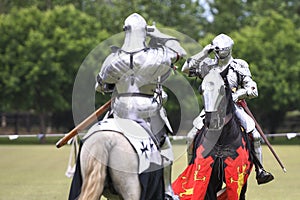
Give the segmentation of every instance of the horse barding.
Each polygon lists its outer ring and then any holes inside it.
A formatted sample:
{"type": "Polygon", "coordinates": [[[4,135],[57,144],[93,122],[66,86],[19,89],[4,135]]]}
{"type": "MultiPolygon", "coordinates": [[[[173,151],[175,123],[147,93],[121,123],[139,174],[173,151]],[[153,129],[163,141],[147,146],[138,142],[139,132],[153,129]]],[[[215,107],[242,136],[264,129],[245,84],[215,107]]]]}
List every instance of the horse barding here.
{"type": "Polygon", "coordinates": [[[69,200],[98,200],[103,196],[109,199],[139,200],[164,199],[165,191],[164,192],[163,168],[170,165],[166,160],[173,160],[173,155],[169,138],[166,138],[165,145],[158,147],[145,129],[136,122],[132,120],[119,118],[107,118],[100,121],[93,125],[82,139],[79,154],[77,160],[75,173],[73,178],[69,195],[69,200]]]}
{"type": "Polygon", "coordinates": [[[201,91],[203,98],[205,117],[203,128],[197,132],[193,142],[193,155],[187,167],[172,184],[174,192],[179,196],[181,200],[188,200],[186,199],[199,200],[203,199],[210,200],[220,199],[223,198],[232,200],[245,199],[246,185],[248,177],[252,168],[252,160],[249,153],[251,147],[250,142],[246,134],[241,127],[239,122],[234,113],[235,107],[232,98],[232,93],[226,78],[226,70],[220,73],[217,69],[212,69],[204,78],[201,85],[201,91]],[[226,190],[219,198],[216,194],[222,190],[223,185],[226,185],[226,190]]]}

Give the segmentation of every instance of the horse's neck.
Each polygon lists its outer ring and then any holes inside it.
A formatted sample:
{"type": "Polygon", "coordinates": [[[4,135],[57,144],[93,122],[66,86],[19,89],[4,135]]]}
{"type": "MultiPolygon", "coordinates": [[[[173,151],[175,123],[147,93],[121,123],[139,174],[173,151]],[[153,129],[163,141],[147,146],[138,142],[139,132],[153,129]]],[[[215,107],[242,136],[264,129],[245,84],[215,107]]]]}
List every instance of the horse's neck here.
{"type": "Polygon", "coordinates": [[[224,145],[230,144],[237,140],[242,136],[241,134],[241,130],[239,125],[237,121],[235,116],[233,114],[233,117],[229,120],[227,124],[225,124],[222,130],[221,136],[220,137],[218,141],[219,144],[226,144],[224,145]]]}

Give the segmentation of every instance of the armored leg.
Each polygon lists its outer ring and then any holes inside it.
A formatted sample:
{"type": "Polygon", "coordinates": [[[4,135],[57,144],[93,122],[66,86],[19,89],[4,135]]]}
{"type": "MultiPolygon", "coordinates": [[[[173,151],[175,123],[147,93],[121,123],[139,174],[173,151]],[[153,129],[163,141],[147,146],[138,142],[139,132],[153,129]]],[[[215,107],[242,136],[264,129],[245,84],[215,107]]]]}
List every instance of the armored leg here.
{"type": "Polygon", "coordinates": [[[261,139],[260,135],[256,129],[255,128],[252,132],[253,140],[254,151],[256,156],[261,164],[263,163],[262,160],[262,154],[261,139]]]}
{"type": "Polygon", "coordinates": [[[263,166],[262,151],[261,143],[261,139],[260,135],[256,129],[255,128],[252,132],[253,139],[254,155],[252,156],[256,157],[254,159],[254,164],[255,166],[257,183],[260,184],[268,183],[274,179],[274,176],[270,173],[264,170],[263,166]]]}

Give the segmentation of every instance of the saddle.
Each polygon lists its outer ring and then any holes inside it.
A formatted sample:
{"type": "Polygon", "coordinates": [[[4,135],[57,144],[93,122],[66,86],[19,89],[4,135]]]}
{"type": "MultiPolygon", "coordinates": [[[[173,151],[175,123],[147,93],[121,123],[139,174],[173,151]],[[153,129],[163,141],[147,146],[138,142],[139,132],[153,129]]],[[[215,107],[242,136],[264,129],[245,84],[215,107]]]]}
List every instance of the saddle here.
{"type": "Polygon", "coordinates": [[[130,143],[136,152],[138,156],[139,160],[139,166],[138,173],[140,174],[146,171],[150,167],[151,163],[158,165],[162,165],[162,156],[166,157],[171,160],[173,160],[172,150],[170,149],[159,150],[155,144],[153,140],[145,129],[136,122],[132,120],[128,119],[118,118],[109,118],[98,122],[91,127],[88,132],[83,139],[85,139],[99,131],[112,131],[117,132],[123,135],[130,143]]]}

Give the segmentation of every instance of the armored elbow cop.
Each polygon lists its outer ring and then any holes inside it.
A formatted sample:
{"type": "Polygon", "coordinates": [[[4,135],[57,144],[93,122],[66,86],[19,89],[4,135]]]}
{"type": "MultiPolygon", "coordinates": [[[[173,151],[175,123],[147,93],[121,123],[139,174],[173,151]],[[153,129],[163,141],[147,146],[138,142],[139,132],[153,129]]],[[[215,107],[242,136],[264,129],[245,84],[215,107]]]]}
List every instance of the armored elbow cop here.
{"type": "Polygon", "coordinates": [[[253,84],[246,86],[248,87],[238,89],[237,91],[232,94],[233,101],[235,101],[235,102],[240,99],[250,98],[254,98],[258,96],[258,94],[257,87],[255,82],[253,82],[253,84]]]}
{"type": "Polygon", "coordinates": [[[95,90],[99,92],[112,92],[114,90],[115,86],[115,84],[113,84],[103,83],[102,79],[99,74],[98,74],[96,78],[96,83],[95,90]]]}
{"type": "Polygon", "coordinates": [[[254,98],[258,96],[258,91],[256,82],[254,82],[251,78],[250,82],[249,80],[245,86],[245,88],[247,92],[247,96],[250,98],[254,98]]]}

